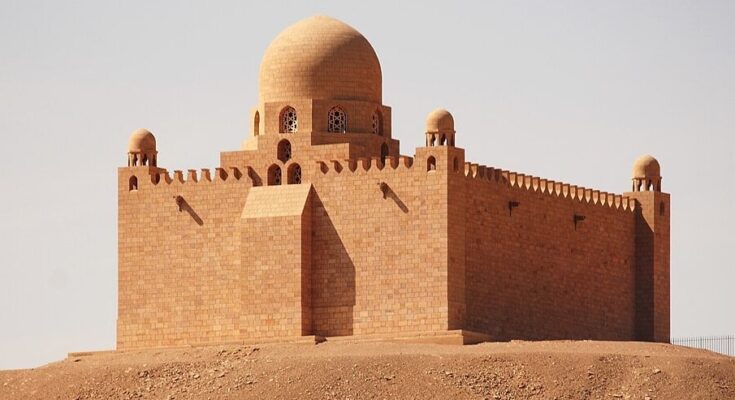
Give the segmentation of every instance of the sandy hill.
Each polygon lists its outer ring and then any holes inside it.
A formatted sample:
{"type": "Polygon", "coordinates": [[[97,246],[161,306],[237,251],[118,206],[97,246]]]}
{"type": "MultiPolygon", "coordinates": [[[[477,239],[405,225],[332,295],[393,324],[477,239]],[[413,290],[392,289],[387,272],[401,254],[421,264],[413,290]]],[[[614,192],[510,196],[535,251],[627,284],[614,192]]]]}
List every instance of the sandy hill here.
{"type": "Polygon", "coordinates": [[[30,370],[0,371],[0,399],[370,399],[727,399],[735,399],[735,358],[718,355],[710,352],[662,344],[576,341],[494,343],[466,346],[411,344],[376,342],[369,343],[273,344],[258,346],[229,346],[103,353],[71,356],[65,360],[30,370]]]}

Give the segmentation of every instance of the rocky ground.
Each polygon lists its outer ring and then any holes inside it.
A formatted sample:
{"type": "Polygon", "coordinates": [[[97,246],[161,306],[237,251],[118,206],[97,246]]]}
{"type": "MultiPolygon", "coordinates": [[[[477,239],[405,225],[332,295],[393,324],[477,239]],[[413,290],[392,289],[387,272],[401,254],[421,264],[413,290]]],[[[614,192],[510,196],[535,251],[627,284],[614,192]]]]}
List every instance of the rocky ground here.
{"type": "Polygon", "coordinates": [[[229,346],[121,352],[69,357],[65,360],[30,370],[0,371],[0,399],[346,399],[703,399],[735,399],[735,358],[718,355],[710,352],[661,344],[581,341],[489,343],[471,346],[436,345],[377,342],[368,343],[272,344],[257,346],[229,346]]]}

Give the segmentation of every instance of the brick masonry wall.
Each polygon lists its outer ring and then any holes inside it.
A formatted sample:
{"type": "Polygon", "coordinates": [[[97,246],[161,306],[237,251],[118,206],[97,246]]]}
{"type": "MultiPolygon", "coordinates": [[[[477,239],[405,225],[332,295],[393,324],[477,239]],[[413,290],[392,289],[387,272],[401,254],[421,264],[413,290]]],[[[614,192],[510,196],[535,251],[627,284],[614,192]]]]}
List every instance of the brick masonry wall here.
{"type": "Polygon", "coordinates": [[[223,182],[180,182],[152,184],[146,167],[121,168],[119,174],[118,249],[119,259],[118,324],[117,341],[119,349],[233,341],[239,338],[238,315],[242,308],[238,294],[241,269],[240,254],[240,216],[250,184],[246,179],[238,180],[231,178],[223,182]],[[138,178],[138,191],[129,191],[128,184],[132,173],[138,178]],[[185,202],[180,210],[175,197],[181,195],[185,202]]]}
{"type": "MultiPolygon", "coordinates": [[[[151,183],[148,167],[119,169],[119,298],[118,349],[212,343],[264,337],[286,337],[311,334],[334,336],[466,329],[486,333],[497,339],[587,338],[602,339],[636,339],[636,290],[636,266],[645,258],[636,253],[636,212],[544,194],[494,181],[467,176],[463,149],[448,147],[417,148],[415,159],[389,157],[385,167],[375,158],[343,162],[361,149],[361,142],[311,146],[314,134],[261,135],[256,151],[222,153],[222,164],[229,173],[224,182],[218,172],[207,179],[151,183]],[[285,186],[288,168],[296,162],[302,166],[304,184],[314,185],[304,212],[248,220],[241,218],[252,185],[267,185],[267,167],[280,165],[285,186]],[[279,161],[277,145],[285,137],[292,142],[292,160],[279,161]],[[138,189],[130,192],[127,184],[132,173],[138,177],[138,189]],[[585,217],[574,228],[574,215],[585,217]],[[436,169],[429,168],[429,156],[435,159],[436,169]],[[518,203],[511,213],[508,202],[518,203]]],[[[668,218],[655,220],[656,241],[666,241],[666,247],[656,248],[655,305],[657,337],[668,331],[668,218]]]]}
{"type": "Polygon", "coordinates": [[[443,212],[446,207],[445,176],[437,172],[427,173],[425,164],[418,159],[410,169],[400,165],[396,170],[386,166],[382,171],[374,166],[365,172],[360,165],[354,172],[345,167],[339,174],[332,168],[325,174],[316,174],[313,180],[316,194],[313,213],[314,234],[313,239],[312,299],[315,334],[331,336],[420,331],[435,331],[447,329],[447,267],[446,221],[443,212]]]}
{"type": "Polygon", "coordinates": [[[500,340],[513,339],[593,339],[628,340],[634,339],[635,299],[635,214],[631,212],[549,195],[478,179],[465,178],[467,192],[466,215],[467,232],[466,236],[467,325],[468,329],[487,333],[500,340]],[[574,215],[585,216],[584,220],[574,224],[574,215]],[[508,202],[517,202],[518,206],[510,210],[508,202]]]}
{"type": "Polygon", "coordinates": [[[665,193],[648,191],[625,193],[636,200],[639,206],[636,211],[637,220],[636,227],[636,262],[637,266],[636,283],[636,309],[637,313],[636,326],[638,340],[666,342],[670,341],[670,196],[665,193]]]}
{"type": "Polygon", "coordinates": [[[310,184],[295,185],[265,186],[251,189],[243,213],[241,228],[241,257],[246,263],[242,269],[240,329],[243,338],[260,338],[291,337],[311,334],[311,236],[312,230],[311,219],[310,184]]]}

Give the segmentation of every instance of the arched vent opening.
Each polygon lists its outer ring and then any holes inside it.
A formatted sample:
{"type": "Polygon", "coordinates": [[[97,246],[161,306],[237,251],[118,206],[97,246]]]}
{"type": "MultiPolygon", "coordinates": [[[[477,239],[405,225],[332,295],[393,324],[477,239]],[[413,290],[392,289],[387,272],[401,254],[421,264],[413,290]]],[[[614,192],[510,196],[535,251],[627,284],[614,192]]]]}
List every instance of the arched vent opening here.
{"type": "Polygon", "coordinates": [[[387,144],[385,143],[383,143],[381,147],[381,153],[380,155],[381,161],[384,165],[387,157],[388,157],[389,153],[389,148],[387,144]]]}
{"type": "Polygon", "coordinates": [[[254,115],[253,124],[253,135],[255,136],[259,136],[259,132],[260,118],[259,111],[256,111],[254,115]]]}
{"type": "Polygon", "coordinates": [[[299,164],[292,164],[288,169],[288,184],[301,184],[302,182],[302,172],[301,168],[299,164]]]}
{"type": "Polygon", "coordinates": [[[292,150],[291,143],[287,140],[284,139],[279,142],[277,152],[277,158],[282,162],[286,162],[292,158],[292,150]]]}
{"type": "Polygon", "coordinates": [[[436,161],[435,157],[431,156],[427,159],[427,171],[435,171],[436,169],[436,161]]]}
{"type": "Polygon", "coordinates": [[[130,177],[129,182],[129,191],[137,191],[138,189],[138,181],[137,177],[133,175],[133,176],[130,177]]]}
{"type": "Polygon", "coordinates": [[[281,168],[277,165],[272,165],[268,170],[268,185],[281,185],[282,181],[282,173],[281,168]]]}
{"type": "Polygon", "coordinates": [[[283,109],[280,114],[280,133],[292,133],[297,131],[298,127],[298,119],[296,110],[292,107],[288,106],[283,109]]]}
{"type": "Polygon", "coordinates": [[[329,110],[328,117],[328,132],[339,133],[345,133],[347,123],[346,119],[346,115],[342,108],[337,106],[329,110]]]}

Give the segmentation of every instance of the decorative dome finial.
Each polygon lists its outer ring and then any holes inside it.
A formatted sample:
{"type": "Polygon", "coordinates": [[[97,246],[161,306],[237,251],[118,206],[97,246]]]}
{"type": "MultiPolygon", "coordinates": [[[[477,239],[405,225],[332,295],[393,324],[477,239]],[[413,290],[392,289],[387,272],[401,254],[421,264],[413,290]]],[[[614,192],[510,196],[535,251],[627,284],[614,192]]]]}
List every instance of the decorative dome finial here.
{"type": "Polygon", "coordinates": [[[133,132],[129,138],[128,149],[128,167],[141,166],[157,166],[157,153],[155,136],[148,130],[142,128],[133,132]]]}
{"type": "Polygon", "coordinates": [[[659,162],[653,157],[649,155],[643,155],[637,159],[634,163],[632,171],[633,191],[651,191],[661,192],[661,170],[659,162]]]}
{"type": "Polygon", "coordinates": [[[445,109],[440,108],[433,111],[427,116],[426,123],[426,146],[442,146],[446,145],[451,146],[455,146],[455,138],[454,119],[450,112],[445,109]]]}

